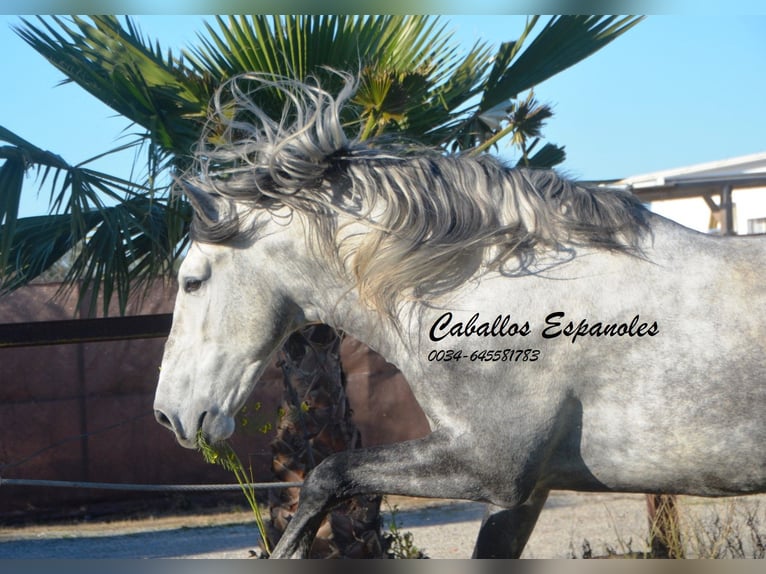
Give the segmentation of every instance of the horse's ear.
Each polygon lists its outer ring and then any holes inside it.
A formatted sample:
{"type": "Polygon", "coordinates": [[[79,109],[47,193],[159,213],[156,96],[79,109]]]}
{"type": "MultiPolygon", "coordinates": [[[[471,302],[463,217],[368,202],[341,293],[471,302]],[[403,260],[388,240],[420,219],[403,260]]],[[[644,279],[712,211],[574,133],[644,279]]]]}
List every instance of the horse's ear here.
{"type": "Polygon", "coordinates": [[[226,218],[230,209],[230,205],[229,201],[219,195],[211,193],[194,185],[187,181],[180,181],[183,192],[189,201],[197,216],[208,225],[214,224],[226,218]]]}

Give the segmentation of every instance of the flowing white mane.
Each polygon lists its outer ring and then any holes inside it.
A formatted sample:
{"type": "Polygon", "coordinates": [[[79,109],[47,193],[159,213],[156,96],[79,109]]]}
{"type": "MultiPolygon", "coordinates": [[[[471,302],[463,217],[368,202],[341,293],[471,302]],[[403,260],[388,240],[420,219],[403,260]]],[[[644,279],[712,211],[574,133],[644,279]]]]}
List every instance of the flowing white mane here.
{"type": "MultiPolygon", "coordinates": [[[[344,86],[335,98],[315,83],[303,83],[257,74],[243,74],[224,84],[213,99],[211,117],[197,150],[192,182],[210,193],[263,210],[286,206],[305,214],[313,224],[315,245],[347,271],[365,301],[391,318],[400,301],[410,298],[426,299],[455,288],[482,267],[512,274],[529,268],[541,252],[584,245],[638,254],[640,240],[647,228],[646,211],[630,193],[585,187],[545,170],[510,169],[490,156],[445,155],[442,151],[347,138],[341,119],[344,108],[350,104],[356,85],[350,76],[342,75],[344,86]],[[265,90],[278,93],[285,102],[280,118],[271,118],[257,103],[265,90]],[[349,240],[338,223],[339,213],[368,226],[368,231],[349,240]]],[[[198,241],[226,241],[240,230],[234,209],[228,219],[212,223],[196,219],[192,228],[198,241]]]]}

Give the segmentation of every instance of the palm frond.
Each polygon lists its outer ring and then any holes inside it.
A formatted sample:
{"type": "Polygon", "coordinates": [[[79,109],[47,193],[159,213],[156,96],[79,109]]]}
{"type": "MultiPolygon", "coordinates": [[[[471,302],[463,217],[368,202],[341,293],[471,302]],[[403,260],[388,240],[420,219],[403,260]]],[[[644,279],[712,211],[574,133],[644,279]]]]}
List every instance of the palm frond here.
{"type": "Polygon", "coordinates": [[[518,40],[501,44],[494,61],[495,65],[483,83],[481,100],[476,107],[454,126],[452,140],[459,149],[486,149],[488,141],[497,141],[497,136],[512,133],[512,129],[494,128],[481,121],[481,116],[499,109],[510,109],[512,103],[523,92],[531,89],[549,78],[583,60],[599,50],[641,21],[642,17],[592,16],[564,16],[551,17],[525,48],[524,43],[531,34],[538,21],[537,17],[529,20],[518,40]]]}
{"type": "Polygon", "coordinates": [[[16,231],[18,220],[18,214],[25,174],[26,163],[23,155],[13,148],[0,148],[0,157],[5,156],[5,161],[0,168],[0,223],[1,227],[0,238],[0,268],[6,267],[10,258],[10,251],[16,231]]]}
{"type": "MultiPolygon", "coordinates": [[[[66,278],[66,283],[80,283],[82,293],[87,293],[91,313],[96,313],[100,290],[102,295],[102,312],[107,315],[110,301],[116,299],[120,310],[124,310],[131,294],[139,286],[158,276],[168,275],[178,253],[178,244],[182,238],[170,236],[174,217],[186,221],[181,212],[176,212],[177,207],[143,197],[136,197],[91,215],[95,217],[95,225],[83,239],[82,246],[72,264],[66,278]]],[[[182,228],[185,236],[188,229],[182,228]]]]}
{"type": "Polygon", "coordinates": [[[480,106],[480,110],[486,110],[508,99],[516,98],[520,93],[537,85],[588,57],[599,50],[637,24],[642,17],[558,16],[550,19],[524,50],[517,53],[516,57],[493,84],[488,85],[480,106]]]}
{"type": "Polygon", "coordinates": [[[189,72],[182,60],[169,52],[164,57],[158,44],[153,46],[142,38],[136,26],[127,17],[124,29],[115,16],[94,16],[89,19],[72,17],[70,23],[58,16],[40,17],[37,26],[26,20],[16,30],[21,37],[52,64],[67,76],[67,81],[76,83],[117,112],[146,129],[146,137],[152,138],[166,148],[182,155],[187,154],[199,131],[199,123],[203,121],[210,94],[205,84],[189,72]]]}
{"type": "MultiPolygon", "coordinates": [[[[186,234],[190,212],[180,199],[166,194],[150,194],[150,188],[85,167],[96,158],[72,166],[58,155],[42,150],[7,129],[0,127],[0,140],[13,145],[0,147],[0,158],[5,160],[0,169],[0,209],[4,210],[0,230],[0,293],[12,290],[35,279],[74,248],[78,253],[66,279],[71,282],[78,282],[91,289],[91,304],[98,298],[98,285],[103,285],[105,310],[112,295],[116,294],[121,310],[127,302],[131,281],[140,281],[166,272],[178,256],[186,234]],[[18,219],[18,208],[27,169],[36,169],[38,173],[37,184],[41,188],[47,185],[50,189],[51,215],[18,219]]],[[[126,146],[120,146],[109,153],[125,150],[126,146]]]]}
{"type": "Polygon", "coordinates": [[[189,217],[185,206],[150,200],[144,197],[136,197],[116,205],[78,215],[75,225],[71,213],[19,218],[8,255],[8,264],[1,270],[0,293],[12,291],[39,276],[67,254],[74,254],[64,281],[68,284],[80,284],[82,301],[89,305],[91,314],[97,312],[98,301],[102,303],[102,312],[108,315],[110,302],[116,300],[122,313],[130,296],[140,284],[147,284],[151,279],[167,274],[183,248],[188,229],[185,223],[189,217]]]}
{"type": "MultiPolygon", "coordinates": [[[[45,272],[75,247],[75,238],[72,234],[72,224],[70,215],[46,215],[19,219],[12,237],[13,241],[5,253],[6,262],[0,270],[0,294],[9,292],[28,283],[45,272]]],[[[95,212],[88,215],[80,227],[90,230],[98,222],[95,212]]]]}
{"type": "Polygon", "coordinates": [[[551,143],[545,143],[536,153],[531,153],[536,144],[540,140],[536,140],[529,147],[526,154],[519,160],[518,165],[525,167],[544,168],[549,169],[562,163],[566,158],[565,148],[551,143]]]}
{"type": "MultiPolygon", "coordinates": [[[[75,166],[0,127],[0,187],[0,291],[11,289],[40,275],[68,251],[74,254],[67,280],[81,282],[94,305],[102,292],[105,310],[113,296],[123,308],[133,283],[166,271],[183,251],[191,211],[185,201],[172,197],[162,179],[171,170],[183,171],[189,166],[189,153],[198,138],[210,97],[219,84],[240,72],[257,71],[301,79],[313,74],[332,92],[340,81],[328,68],[358,73],[361,87],[345,120],[350,129],[359,125],[363,137],[385,133],[435,146],[478,153],[511,135],[522,152],[522,165],[552,166],[564,159],[564,147],[542,143],[541,127],[551,110],[519,95],[605,46],[640,21],[640,17],[560,16],[551,18],[533,38],[540,17],[531,18],[518,38],[493,50],[481,41],[463,54],[440,19],[427,16],[282,15],[220,16],[208,25],[197,46],[177,54],[144,37],[129,17],[122,22],[113,16],[71,17],[38,17],[36,21],[23,20],[16,33],[68,77],[140,128],[126,143],[101,155],[133,149],[138,169],[126,180],[90,168],[96,157],[75,166]],[[17,212],[28,171],[37,170],[37,186],[50,190],[51,216],[19,219],[17,212]]],[[[283,101],[265,96],[259,104],[268,113],[281,114],[283,101]]]]}
{"type": "MultiPolygon", "coordinates": [[[[328,69],[347,71],[359,75],[362,86],[354,101],[359,107],[359,116],[346,118],[349,124],[367,124],[362,137],[383,131],[417,138],[427,144],[440,145],[443,131],[435,128],[453,121],[455,108],[479,94],[479,79],[490,64],[488,48],[479,43],[463,58],[446,27],[438,18],[423,16],[363,16],[341,15],[277,16],[254,15],[217,17],[215,25],[207,24],[207,37],[200,37],[201,45],[185,56],[196,73],[213,78],[219,83],[239,73],[252,70],[304,80],[309,74],[319,77],[325,87],[332,91],[339,80],[328,69]]],[[[281,101],[259,102],[267,112],[278,114],[281,109],[281,101]]]]}
{"type": "Polygon", "coordinates": [[[93,192],[98,189],[115,199],[120,199],[127,194],[137,193],[130,183],[110,175],[103,174],[84,168],[70,165],[60,156],[38,147],[0,125],[0,140],[11,145],[0,147],[0,160],[4,160],[0,170],[0,262],[0,270],[5,269],[11,260],[21,197],[28,169],[37,169],[40,188],[52,178],[50,202],[53,212],[62,211],[80,211],[97,195],[93,192]]]}

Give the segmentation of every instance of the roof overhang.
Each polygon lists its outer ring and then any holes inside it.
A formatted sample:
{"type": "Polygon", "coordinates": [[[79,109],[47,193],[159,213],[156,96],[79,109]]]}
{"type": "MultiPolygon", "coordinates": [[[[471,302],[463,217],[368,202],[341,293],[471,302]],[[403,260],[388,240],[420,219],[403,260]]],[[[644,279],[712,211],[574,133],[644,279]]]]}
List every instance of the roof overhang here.
{"type": "Polygon", "coordinates": [[[766,152],[668,170],[633,176],[621,180],[601,183],[606,186],[629,190],[645,202],[707,196],[721,194],[724,188],[733,189],[766,187],[766,152]]]}
{"type": "Polygon", "coordinates": [[[617,181],[609,186],[629,190],[644,202],[648,202],[672,199],[678,199],[720,194],[724,187],[735,189],[766,187],[766,173],[756,174],[727,175],[677,179],[670,178],[653,182],[644,182],[633,184],[625,184],[617,181]]]}

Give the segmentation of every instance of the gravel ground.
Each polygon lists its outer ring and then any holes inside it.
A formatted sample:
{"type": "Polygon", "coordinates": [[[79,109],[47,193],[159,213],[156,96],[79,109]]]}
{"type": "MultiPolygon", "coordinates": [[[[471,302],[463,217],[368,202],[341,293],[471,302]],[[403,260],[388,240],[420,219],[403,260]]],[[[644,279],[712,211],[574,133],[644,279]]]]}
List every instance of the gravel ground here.
{"type": "MultiPolygon", "coordinates": [[[[125,559],[138,558],[247,558],[257,539],[255,527],[248,512],[233,512],[224,514],[157,518],[140,520],[47,526],[41,525],[18,528],[0,528],[0,559],[95,558],[125,559]]],[[[646,503],[644,495],[593,494],[554,492],[550,497],[524,553],[523,558],[564,558],[581,555],[583,542],[587,539],[595,554],[603,553],[607,544],[619,551],[626,550],[619,544],[630,541],[633,552],[643,550],[647,531],[646,503]]],[[[399,508],[395,519],[401,532],[412,532],[415,545],[432,558],[469,558],[483,513],[483,505],[477,503],[432,501],[392,497],[388,503],[399,508]]],[[[694,515],[704,514],[714,506],[720,516],[731,512],[732,502],[684,498],[682,509],[694,509],[694,515]]],[[[761,531],[766,529],[764,515],[766,496],[738,499],[738,507],[754,508],[760,500],[761,531]]]]}

